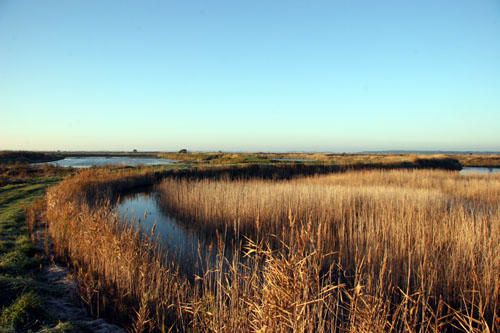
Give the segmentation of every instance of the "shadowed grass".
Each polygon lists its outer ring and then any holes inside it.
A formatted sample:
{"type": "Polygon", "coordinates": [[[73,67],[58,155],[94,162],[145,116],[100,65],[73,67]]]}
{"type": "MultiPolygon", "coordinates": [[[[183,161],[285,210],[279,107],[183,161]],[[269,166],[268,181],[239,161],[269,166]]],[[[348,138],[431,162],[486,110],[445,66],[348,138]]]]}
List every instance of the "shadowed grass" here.
{"type": "Polygon", "coordinates": [[[22,294],[10,305],[2,310],[0,317],[0,326],[4,329],[15,331],[26,331],[29,329],[39,327],[39,320],[38,318],[46,316],[43,310],[42,303],[38,295],[32,292],[22,294]]]}

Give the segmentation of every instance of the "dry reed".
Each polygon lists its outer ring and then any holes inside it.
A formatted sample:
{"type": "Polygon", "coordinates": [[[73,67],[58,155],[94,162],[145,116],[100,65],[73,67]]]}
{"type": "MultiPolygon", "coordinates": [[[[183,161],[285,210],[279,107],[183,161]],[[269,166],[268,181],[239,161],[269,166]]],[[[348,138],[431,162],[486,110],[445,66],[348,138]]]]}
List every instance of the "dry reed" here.
{"type": "Polygon", "coordinates": [[[182,220],[195,222],[205,229],[222,229],[227,226],[238,226],[240,232],[250,237],[273,235],[283,236],[288,233],[288,221],[290,213],[302,224],[314,221],[313,228],[318,234],[318,247],[327,253],[336,252],[336,260],[348,273],[360,275],[364,282],[364,291],[371,295],[382,294],[387,298],[399,301],[401,296],[395,289],[424,292],[428,302],[436,307],[440,299],[460,309],[465,309],[463,302],[469,303],[480,298],[481,302],[477,315],[491,323],[496,315],[500,284],[500,176],[463,176],[453,172],[437,171],[401,171],[364,171],[303,178],[287,181],[243,180],[239,181],[219,180],[190,180],[166,179],[161,186],[164,206],[171,212],[175,212],[182,220]]]}
{"type": "Polygon", "coordinates": [[[176,263],[167,264],[165,252],[154,240],[155,236],[140,234],[134,224],[121,224],[105,198],[119,190],[151,181],[154,177],[146,173],[95,174],[89,170],[69,179],[49,191],[47,201],[48,229],[56,254],[69,261],[82,288],[82,295],[96,315],[109,315],[134,331],[166,331],[170,329],[183,331],[336,332],[438,332],[448,329],[483,332],[493,330],[498,296],[499,178],[464,177],[444,172],[394,172],[390,174],[366,172],[298,179],[286,182],[252,180],[248,181],[166,180],[162,186],[167,205],[188,220],[211,229],[231,227],[249,237],[242,240],[243,250],[235,249],[230,263],[223,254],[224,242],[219,240],[219,261],[193,282],[177,272],[176,263]]]}

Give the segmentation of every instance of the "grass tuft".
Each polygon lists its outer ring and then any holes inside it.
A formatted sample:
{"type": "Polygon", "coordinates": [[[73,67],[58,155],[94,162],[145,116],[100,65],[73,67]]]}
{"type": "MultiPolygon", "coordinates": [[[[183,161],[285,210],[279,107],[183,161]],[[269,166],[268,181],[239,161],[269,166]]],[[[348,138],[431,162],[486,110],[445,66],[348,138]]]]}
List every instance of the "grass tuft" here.
{"type": "Polygon", "coordinates": [[[16,331],[26,331],[29,329],[33,329],[39,326],[38,318],[44,315],[44,312],[40,298],[32,292],[27,292],[18,297],[12,304],[2,310],[0,317],[0,328],[2,329],[16,331]]]}

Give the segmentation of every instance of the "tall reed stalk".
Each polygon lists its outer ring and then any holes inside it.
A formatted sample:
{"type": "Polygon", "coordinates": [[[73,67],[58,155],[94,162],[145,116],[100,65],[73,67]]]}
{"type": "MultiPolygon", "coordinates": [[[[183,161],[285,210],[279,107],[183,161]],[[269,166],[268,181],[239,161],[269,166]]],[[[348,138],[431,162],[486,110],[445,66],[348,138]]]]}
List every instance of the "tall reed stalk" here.
{"type": "Polygon", "coordinates": [[[276,235],[281,238],[287,235],[289,214],[295,217],[299,226],[314,221],[312,228],[318,235],[319,247],[326,253],[333,252],[335,260],[350,274],[356,273],[364,279],[364,291],[372,295],[382,294],[389,299],[400,298],[401,294],[393,291],[400,289],[412,292],[422,290],[432,306],[437,306],[440,299],[461,309],[480,296],[481,306],[477,314],[492,321],[498,306],[500,263],[500,176],[463,176],[453,172],[437,171],[363,171],[302,178],[288,181],[242,180],[198,180],[166,179],[160,187],[164,207],[184,220],[193,222],[206,230],[234,227],[236,220],[240,232],[252,238],[276,235]]]}
{"type": "Polygon", "coordinates": [[[244,181],[168,179],[161,185],[166,206],[188,221],[212,230],[228,226],[243,235],[230,260],[224,255],[225,239],[219,238],[219,259],[202,275],[191,279],[179,273],[178,263],[169,263],[164,249],[155,241],[154,229],[148,234],[140,234],[133,221],[126,223],[120,222],[106,198],[133,185],[151,182],[152,176],[146,173],[94,174],[88,171],[66,180],[49,191],[47,199],[48,234],[53,242],[53,251],[70,264],[81,287],[82,295],[95,315],[112,318],[134,331],[293,332],[436,332],[452,330],[483,332],[495,330],[499,282],[498,249],[500,178],[464,177],[444,172],[366,172],[306,178],[284,182],[253,180],[244,181]]]}

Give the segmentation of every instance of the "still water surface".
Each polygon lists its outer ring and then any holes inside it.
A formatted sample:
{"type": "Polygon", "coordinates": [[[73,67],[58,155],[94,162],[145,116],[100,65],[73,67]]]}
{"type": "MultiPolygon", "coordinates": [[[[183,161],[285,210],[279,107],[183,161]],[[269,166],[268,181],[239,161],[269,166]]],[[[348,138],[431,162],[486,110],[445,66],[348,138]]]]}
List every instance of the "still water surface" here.
{"type": "Polygon", "coordinates": [[[485,167],[464,167],[460,172],[460,174],[468,175],[469,174],[493,174],[500,173],[500,168],[496,167],[491,168],[485,167]]]}
{"type": "Polygon", "coordinates": [[[43,163],[40,164],[49,164],[62,167],[85,168],[100,166],[113,165],[129,166],[148,165],[162,165],[175,163],[175,161],[167,159],[144,157],[138,157],[116,156],[111,157],[101,156],[89,156],[87,157],[67,157],[61,160],[43,163]]]}
{"type": "Polygon", "coordinates": [[[163,209],[160,204],[160,195],[154,191],[132,193],[125,196],[120,199],[116,206],[117,212],[121,220],[139,222],[140,230],[148,234],[156,224],[155,234],[167,252],[170,259],[174,260],[180,264],[182,270],[186,273],[193,274],[200,274],[202,271],[202,267],[206,267],[207,263],[212,264],[215,262],[217,251],[213,239],[210,239],[198,229],[178,220],[163,209]]]}

